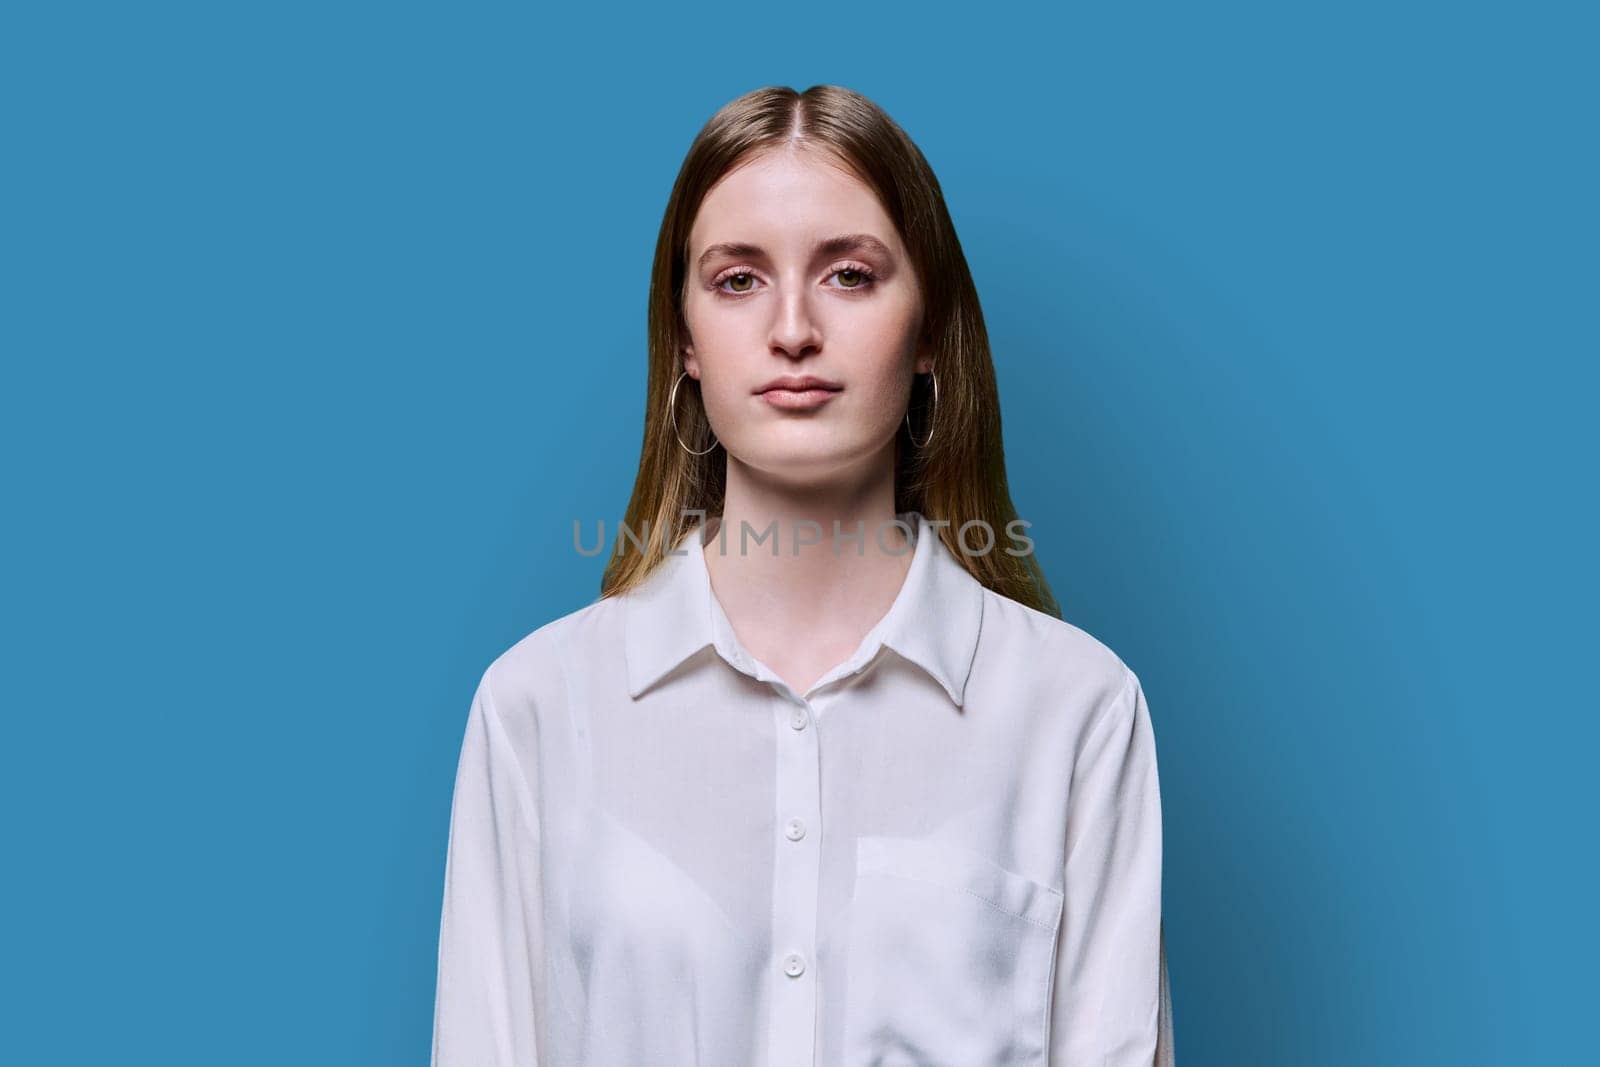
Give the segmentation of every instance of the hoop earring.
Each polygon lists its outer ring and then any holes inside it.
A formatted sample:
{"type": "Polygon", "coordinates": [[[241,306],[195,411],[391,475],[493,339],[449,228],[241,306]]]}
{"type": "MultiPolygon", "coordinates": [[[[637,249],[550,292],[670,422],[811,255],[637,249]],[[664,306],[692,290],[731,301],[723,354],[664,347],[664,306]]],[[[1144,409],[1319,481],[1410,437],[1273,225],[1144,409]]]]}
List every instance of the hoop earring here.
{"type": "Polygon", "coordinates": [[[927,437],[921,442],[917,442],[913,434],[909,418],[909,409],[906,414],[905,420],[908,436],[918,449],[926,448],[933,435],[938,396],[937,379],[936,372],[929,371],[932,380],[933,394],[933,402],[931,406],[933,413],[929,418],[929,428],[927,437]]]}
{"type": "Polygon", "coordinates": [[[669,409],[668,416],[678,442],[683,449],[691,455],[697,456],[707,454],[714,449],[720,443],[716,438],[713,430],[712,434],[713,439],[710,446],[703,451],[696,452],[691,449],[683,442],[677,426],[675,403],[678,386],[687,374],[685,370],[674,383],[669,396],[669,409]]]}

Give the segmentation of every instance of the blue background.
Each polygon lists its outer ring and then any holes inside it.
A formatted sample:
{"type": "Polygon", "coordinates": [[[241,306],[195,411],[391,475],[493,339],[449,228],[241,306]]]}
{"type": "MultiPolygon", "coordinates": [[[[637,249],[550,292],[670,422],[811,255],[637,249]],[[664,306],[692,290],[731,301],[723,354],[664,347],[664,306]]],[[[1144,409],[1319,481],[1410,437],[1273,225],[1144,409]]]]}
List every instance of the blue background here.
{"type": "Polygon", "coordinates": [[[572,553],[571,520],[620,519],[634,473],[643,413],[645,300],[653,242],[673,176],[693,133],[722,102],[759,85],[839,82],[872,96],[913,135],[938,172],[981,292],[997,359],[1013,494],[1069,618],[1115,648],[1143,678],[1157,728],[1167,835],[1165,907],[1180,1064],[1508,1064],[1576,1062],[1594,999],[1594,799],[1596,254],[1593,19],[1552,5],[1214,3],[938,8],[737,4],[655,9],[275,2],[270,4],[12,5],[0,24],[4,534],[5,1059],[19,1063],[425,1064],[450,787],[471,690],[488,661],[529,630],[597,596],[601,561],[572,553]]]}

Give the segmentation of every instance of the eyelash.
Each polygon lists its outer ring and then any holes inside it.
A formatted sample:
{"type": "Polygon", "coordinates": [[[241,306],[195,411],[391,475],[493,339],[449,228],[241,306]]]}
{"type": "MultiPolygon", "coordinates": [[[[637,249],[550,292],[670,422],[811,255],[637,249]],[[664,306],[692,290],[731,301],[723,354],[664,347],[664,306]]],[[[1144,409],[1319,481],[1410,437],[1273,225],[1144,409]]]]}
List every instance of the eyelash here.
{"type": "MultiPolygon", "coordinates": [[[[860,275],[862,279],[861,283],[854,286],[835,287],[847,292],[857,292],[869,289],[876,283],[877,277],[874,271],[864,265],[851,263],[834,268],[830,275],[847,272],[860,275]]],[[[711,288],[723,295],[735,298],[741,298],[749,295],[755,291],[735,292],[722,288],[723,283],[735,277],[745,276],[753,278],[757,276],[754,271],[743,267],[736,267],[721,272],[710,284],[711,288]]]]}

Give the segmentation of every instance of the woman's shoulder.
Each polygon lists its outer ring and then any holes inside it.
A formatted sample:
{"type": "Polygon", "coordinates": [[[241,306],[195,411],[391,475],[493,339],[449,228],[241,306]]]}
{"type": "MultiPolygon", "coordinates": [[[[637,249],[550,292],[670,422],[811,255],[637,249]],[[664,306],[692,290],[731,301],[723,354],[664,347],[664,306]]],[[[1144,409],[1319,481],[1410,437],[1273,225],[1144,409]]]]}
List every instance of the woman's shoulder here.
{"type": "Polygon", "coordinates": [[[1085,696],[1115,697],[1130,685],[1137,685],[1139,680],[1125,660],[1110,645],[1084,627],[986,588],[978,655],[992,659],[992,666],[1029,677],[1046,690],[1060,691],[1064,686],[1085,696]]]}
{"type": "Polygon", "coordinates": [[[564,686],[565,673],[574,666],[573,656],[591,649],[620,648],[620,621],[617,611],[618,601],[615,597],[597,599],[582,607],[550,620],[530,631],[492,658],[484,672],[484,682],[497,702],[536,701],[541,693],[553,693],[551,686],[564,686]]]}

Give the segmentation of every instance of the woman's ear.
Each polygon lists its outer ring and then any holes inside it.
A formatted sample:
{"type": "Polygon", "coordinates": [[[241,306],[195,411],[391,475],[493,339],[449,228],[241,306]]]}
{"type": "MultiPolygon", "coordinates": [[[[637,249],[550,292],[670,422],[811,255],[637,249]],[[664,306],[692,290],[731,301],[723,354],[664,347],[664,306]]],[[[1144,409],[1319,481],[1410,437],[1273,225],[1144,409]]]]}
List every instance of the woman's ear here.
{"type": "Polygon", "coordinates": [[[925,329],[920,333],[916,352],[915,371],[919,374],[927,374],[933,370],[935,344],[930,330],[925,329]]]}
{"type": "Polygon", "coordinates": [[[685,344],[683,354],[682,367],[692,378],[698,381],[700,376],[698,362],[693,352],[693,344],[685,344]]]}

